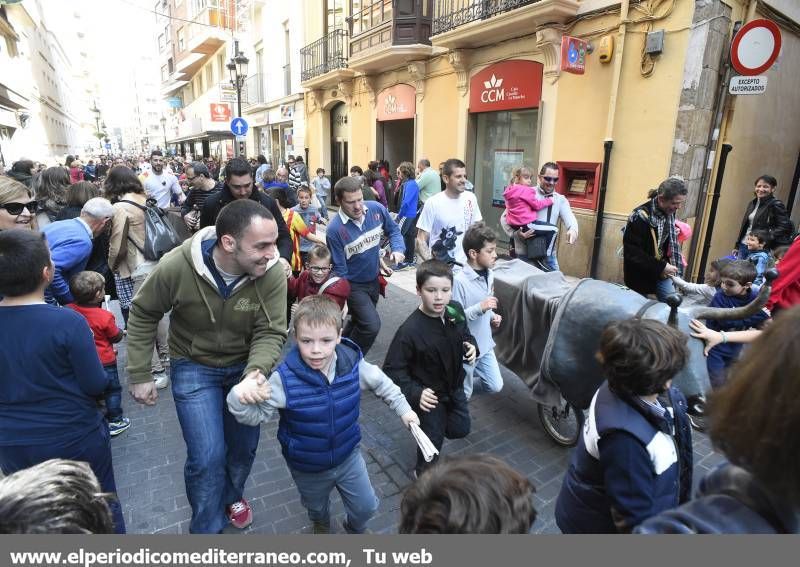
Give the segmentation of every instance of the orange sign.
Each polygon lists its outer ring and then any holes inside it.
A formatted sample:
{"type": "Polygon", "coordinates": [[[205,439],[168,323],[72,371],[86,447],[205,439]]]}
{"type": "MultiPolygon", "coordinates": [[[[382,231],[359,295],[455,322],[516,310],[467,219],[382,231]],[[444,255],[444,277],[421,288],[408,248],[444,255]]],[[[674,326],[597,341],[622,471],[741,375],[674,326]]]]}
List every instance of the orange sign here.
{"type": "Polygon", "coordinates": [[[471,113],[530,108],[538,108],[540,103],[542,88],[543,65],[537,62],[524,60],[510,60],[491,65],[474,75],[470,81],[470,102],[469,109],[471,113]]]}
{"type": "Polygon", "coordinates": [[[229,104],[217,103],[211,103],[210,108],[211,122],[230,122],[232,117],[231,114],[231,109],[229,104]]]}
{"type": "Polygon", "coordinates": [[[415,116],[416,94],[416,90],[413,86],[405,84],[399,84],[385,89],[378,94],[377,101],[377,121],[384,121],[406,119],[413,119],[415,116]]]}

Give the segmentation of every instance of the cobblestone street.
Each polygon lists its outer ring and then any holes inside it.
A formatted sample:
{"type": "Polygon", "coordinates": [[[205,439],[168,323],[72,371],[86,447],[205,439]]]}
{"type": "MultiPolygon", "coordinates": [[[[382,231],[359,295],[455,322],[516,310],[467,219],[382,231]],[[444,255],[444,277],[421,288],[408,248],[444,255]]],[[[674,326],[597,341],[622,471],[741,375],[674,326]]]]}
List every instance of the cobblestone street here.
{"type": "MultiPolygon", "coordinates": [[[[185,450],[170,390],[159,391],[159,403],[154,407],[139,406],[126,394],[122,403],[133,427],[112,441],[115,474],[129,533],[188,533],[190,509],[185,493],[183,474],[185,450]]],[[[499,395],[479,395],[471,401],[472,433],[465,439],[445,442],[443,454],[487,452],[502,458],[531,479],[536,488],[536,508],[539,514],[533,530],[537,533],[559,533],[553,518],[555,502],[569,458],[569,450],[556,446],[543,431],[538,418],[535,404],[521,380],[504,369],[505,387],[499,395]]],[[[410,484],[415,454],[415,442],[386,405],[370,393],[363,393],[361,406],[362,448],[375,489],[381,500],[379,511],[369,525],[377,533],[396,533],[403,490],[410,484]]],[[[310,532],[310,524],[276,440],[277,419],[263,426],[258,453],[244,493],[254,511],[254,523],[244,533],[285,534],[310,532]]],[[[383,324],[380,335],[368,358],[372,362],[382,363],[395,330],[418,304],[413,292],[413,271],[395,274],[387,292],[388,298],[378,302],[383,324]]],[[[720,456],[713,452],[706,436],[694,432],[695,482],[711,467],[719,462],[720,456]]],[[[343,510],[337,494],[333,500],[332,513],[342,518],[343,510]]],[[[120,369],[125,367],[124,347],[120,353],[120,369]]]]}

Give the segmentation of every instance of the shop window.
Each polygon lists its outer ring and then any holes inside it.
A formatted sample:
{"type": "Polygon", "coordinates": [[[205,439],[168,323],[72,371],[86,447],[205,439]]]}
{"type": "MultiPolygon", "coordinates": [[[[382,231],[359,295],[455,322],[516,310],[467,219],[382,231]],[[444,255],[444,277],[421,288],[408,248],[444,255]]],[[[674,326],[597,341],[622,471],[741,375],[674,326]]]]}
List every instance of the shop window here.
{"type": "Polygon", "coordinates": [[[556,191],[566,196],[571,206],[585,209],[596,210],[601,178],[601,164],[596,162],[576,162],[558,161],[559,175],[559,180],[556,191]]]}

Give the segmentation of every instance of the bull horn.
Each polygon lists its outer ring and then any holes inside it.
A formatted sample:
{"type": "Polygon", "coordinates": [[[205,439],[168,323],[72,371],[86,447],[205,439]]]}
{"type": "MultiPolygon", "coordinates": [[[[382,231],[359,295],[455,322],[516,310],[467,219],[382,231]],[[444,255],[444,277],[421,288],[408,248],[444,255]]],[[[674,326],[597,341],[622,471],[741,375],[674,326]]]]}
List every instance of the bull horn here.
{"type": "Polygon", "coordinates": [[[744,319],[754,315],[766,305],[770,295],[773,281],[778,277],[778,271],[773,268],[765,271],[764,275],[765,281],[764,285],[760,288],[759,293],[755,299],[748,304],[741,307],[733,308],[724,308],[701,306],[695,307],[689,311],[691,318],[696,319],[729,320],[744,319]]]}

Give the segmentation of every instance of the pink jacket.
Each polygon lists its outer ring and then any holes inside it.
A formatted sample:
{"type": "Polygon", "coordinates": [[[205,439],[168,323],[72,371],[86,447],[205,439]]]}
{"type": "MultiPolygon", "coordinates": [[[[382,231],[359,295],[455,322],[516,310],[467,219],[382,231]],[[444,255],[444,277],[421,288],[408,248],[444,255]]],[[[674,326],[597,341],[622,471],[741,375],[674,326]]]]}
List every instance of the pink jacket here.
{"type": "Polygon", "coordinates": [[[504,197],[506,204],[506,222],[512,226],[523,226],[536,220],[538,211],[553,204],[553,199],[550,197],[542,199],[538,198],[535,187],[518,184],[514,184],[507,187],[504,191],[504,197]]]}

